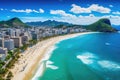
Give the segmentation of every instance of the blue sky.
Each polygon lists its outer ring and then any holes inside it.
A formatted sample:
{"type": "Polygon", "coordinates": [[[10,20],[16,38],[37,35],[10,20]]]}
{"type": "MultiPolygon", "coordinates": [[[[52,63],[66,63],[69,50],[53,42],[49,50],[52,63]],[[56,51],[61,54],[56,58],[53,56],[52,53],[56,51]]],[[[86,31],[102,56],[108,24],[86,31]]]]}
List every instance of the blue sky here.
{"type": "Polygon", "coordinates": [[[101,18],[108,18],[110,19],[112,24],[116,25],[120,25],[120,0],[0,0],[0,20],[7,20],[14,17],[19,17],[22,21],[26,22],[37,21],[54,20],[60,21],[67,22],[75,24],[81,24],[83,25],[90,24],[96,21],[101,18]]]}

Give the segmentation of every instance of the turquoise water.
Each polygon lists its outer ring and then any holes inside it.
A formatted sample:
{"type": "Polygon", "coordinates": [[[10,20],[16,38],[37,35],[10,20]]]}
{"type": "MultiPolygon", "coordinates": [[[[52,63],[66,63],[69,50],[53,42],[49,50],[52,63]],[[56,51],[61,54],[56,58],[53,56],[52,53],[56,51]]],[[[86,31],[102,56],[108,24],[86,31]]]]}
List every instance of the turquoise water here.
{"type": "Polygon", "coordinates": [[[87,34],[83,35],[73,38],[61,41],[61,42],[56,44],[56,46],[57,48],[53,51],[51,56],[49,60],[45,62],[45,66],[46,68],[42,76],[37,79],[40,80],[120,80],[120,33],[94,33],[90,34],[87,34]]]}

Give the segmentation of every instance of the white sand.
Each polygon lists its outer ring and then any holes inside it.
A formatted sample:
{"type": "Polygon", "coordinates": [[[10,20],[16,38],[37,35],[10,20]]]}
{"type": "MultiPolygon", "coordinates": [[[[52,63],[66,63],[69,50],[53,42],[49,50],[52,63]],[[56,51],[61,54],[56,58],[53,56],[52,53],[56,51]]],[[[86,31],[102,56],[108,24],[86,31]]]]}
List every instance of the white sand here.
{"type": "MultiPolygon", "coordinates": [[[[29,48],[23,53],[20,55],[22,56],[15,65],[16,66],[12,69],[10,70],[13,72],[14,78],[13,76],[12,80],[29,80],[33,77],[33,73],[34,73],[38,65],[39,67],[40,63],[42,67],[43,66],[42,62],[41,64],[42,60],[44,60],[49,59],[50,55],[49,53],[48,55],[48,51],[52,48],[53,48],[54,45],[58,42],[62,40],[63,40],[75,37],[79,35],[86,34],[90,33],[88,32],[83,33],[69,34],[67,35],[55,37],[45,40],[42,41],[33,46],[34,47],[29,48]]],[[[44,70],[41,70],[41,75],[42,73],[42,71],[44,70]]],[[[42,69],[44,68],[40,68],[42,69]]]]}

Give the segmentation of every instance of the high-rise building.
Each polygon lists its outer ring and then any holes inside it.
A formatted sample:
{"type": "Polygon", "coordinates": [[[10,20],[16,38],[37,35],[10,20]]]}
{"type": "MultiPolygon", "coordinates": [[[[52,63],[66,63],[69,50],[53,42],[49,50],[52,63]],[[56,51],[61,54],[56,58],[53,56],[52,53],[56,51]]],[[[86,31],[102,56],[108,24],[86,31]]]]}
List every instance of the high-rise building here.
{"type": "Polygon", "coordinates": [[[27,44],[28,40],[28,36],[21,36],[22,45],[23,44],[27,44]]]}
{"type": "Polygon", "coordinates": [[[14,40],[14,46],[17,48],[21,47],[22,45],[21,37],[12,37],[14,38],[10,38],[14,40]]]}
{"type": "Polygon", "coordinates": [[[0,47],[0,54],[4,54],[7,55],[7,48],[4,48],[0,47]]]}
{"type": "Polygon", "coordinates": [[[5,39],[10,39],[10,36],[8,35],[4,35],[4,39],[7,40],[5,39]]]}
{"type": "Polygon", "coordinates": [[[31,32],[32,38],[34,40],[38,40],[39,38],[38,34],[34,31],[31,32]]]}
{"type": "Polygon", "coordinates": [[[24,34],[27,36],[28,36],[28,40],[31,40],[32,38],[31,32],[29,31],[24,34]]]}
{"type": "Polygon", "coordinates": [[[9,40],[4,40],[4,47],[8,49],[9,50],[13,50],[14,48],[14,43],[13,39],[7,39],[9,40]]]}
{"type": "Polygon", "coordinates": [[[4,38],[0,38],[0,47],[4,48],[4,38]]]}
{"type": "Polygon", "coordinates": [[[20,29],[15,29],[15,36],[19,37],[21,33],[20,29]]]}
{"type": "Polygon", "coordinates": [[[12,29],[8,29],[8,33],[11,37],[15,36],[15,31],[12,29]]]}

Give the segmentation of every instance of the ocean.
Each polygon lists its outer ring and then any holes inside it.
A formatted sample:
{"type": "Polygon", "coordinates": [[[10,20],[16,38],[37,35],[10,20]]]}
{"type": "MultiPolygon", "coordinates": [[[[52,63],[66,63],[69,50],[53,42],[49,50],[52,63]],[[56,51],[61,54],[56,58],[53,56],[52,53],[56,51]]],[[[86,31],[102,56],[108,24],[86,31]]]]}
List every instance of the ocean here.
{"type": "MultiPolygon", "coordinates": [[[[52,52],[51,50],[51,55],[49,59],[44,61],[43,63],[44,68],[45,68],[43,73],[42,75],[38,74],[34,74],[38,76],[36,78],[35,75],[33,80],[120,80],[120,33],[91,33],[82,35],[76,37],[61,41],[58,43],[56,43],[55,48],[52,52]]],[[[39,70],[35,73],[39,73],[40,69],[39,67],[39,70]]]]}

